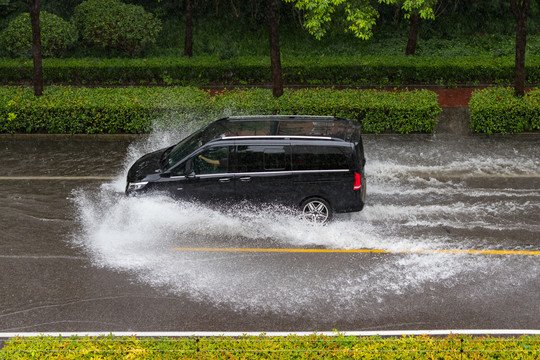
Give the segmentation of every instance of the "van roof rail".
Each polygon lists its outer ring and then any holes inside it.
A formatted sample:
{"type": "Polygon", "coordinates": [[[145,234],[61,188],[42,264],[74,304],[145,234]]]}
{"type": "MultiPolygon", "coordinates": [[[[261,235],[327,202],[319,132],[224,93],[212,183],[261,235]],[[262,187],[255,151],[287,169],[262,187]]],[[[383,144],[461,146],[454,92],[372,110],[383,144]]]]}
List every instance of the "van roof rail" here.
{"type": "Polygon", "coordinates": [[[234,136],[227,136],[223,134],[220,139],[254,139],[252,138],[261,139],[296,139],[323,140],[344,141],[341,139],[324,136],[311,136],[289,135],[256,135],[234,136]]]}
{"type": "Polygon", "coordinates": [[[232,116],[226,117],[220,120],[251,120],[255,119],[266,120],[301,120],[322,119],[331,121],[338,120],[343,120],[350,121],[343,118],[333,116],[311,115],[243,115],[241,116],[232,116]]]}

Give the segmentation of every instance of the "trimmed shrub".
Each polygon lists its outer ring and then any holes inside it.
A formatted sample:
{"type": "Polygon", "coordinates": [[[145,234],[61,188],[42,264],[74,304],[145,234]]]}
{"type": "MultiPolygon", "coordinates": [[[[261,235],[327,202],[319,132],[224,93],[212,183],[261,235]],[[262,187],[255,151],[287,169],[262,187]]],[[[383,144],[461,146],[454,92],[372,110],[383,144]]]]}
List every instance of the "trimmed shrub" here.
{"type": "Polygon", "coordinates": [[[217,107],[235,114],[279,114],[336,116],[356,120],[362,122],[364,132],[375,133],[389,132],[402,133],[418,132],[423,133],[431,133],[436,125],[438,114],[442,111],[437,102],[437,96],[434,92],[426,90],[410,91],[346,90],[320,89],[285,90],[284,95],[277,99],[273,97],[271,90],[257,89],[249,90],[236,90],[224,93],[216,97],[215,102],[217,107]]]}
{"type": "Polygon", "coordinates": [[[535,89],[526,93],[524,97],[519,97],[515,96],[511,88],[494,87],[475,91],[472,95],[469,105],[471,117],[471,127],[474,132],[491,134],[495,133],[499,133],[503,134],[536,131],[540,131],[540,89],[535,89]]]}
{"type": "MultiPolygon", "coordinates": [[[[43,57],[59,57],[69,48],[74,45],[78,38],[77,31],[73,25],[54,14],[43,11],[40,14],[40,23],[42,50],[43,57]]],[[[32,31],[30,17],[30,13],[22,13],[12,21],[0,36],[0,43],[12,57],[23,57],[27,58],[31,57],[32,51],[32,31]]]]}
{"type": "Polygon", "coordinates": [[[34,97],[31,88],[19,87],[0,87],[0,132],[5,133],[85,133],[89,134],[110,133],[147,133],[151,131],[154,122],[181,119],[183,114],[196,112],[204,115],[208,96],[204,91],[194,88],[144,88],[140,87],[120,88],[81,88],[52,86],[46,88],[42,97],[34,97]]]}
{"type": "Polygon", "coordinates": [[[145,49],[154,44],[161,29],[161,22],[152,14],[145,11],[143,7],[129,4],[125,4],[117,0],[87,0],[77,6],[74,12],[73,21],[85,42],[94,46],[100,49],[109,50],[119,50],[131,56],[135,56],[145,49]]]}
{"type": "MultiPolygon", "coordinates": [[[[367,86],[400,86],[433,84],[450,86],[457,85],[503,84],[511,85],[514,75],[514,58],[509,56],[500,58],[476,57],[445,58],[435,57],[377,57],[373,56],[341,57],[328,57],[322,58],[284,58],[282,65],[284,81],[289,84],[367,86]]],[[[45,81],[49,83],[90,84],[150,84],[181,85],[224,84],[256,84],[271,82],[270,61],[268,57],[247,57],[222,60],[215,56],[198,56],[193,58],[182,57],[126,58],[98,59],[94,58],[72,59],[49,59],[43,64],[45,81]]],[[[0,84],[15,83],[31,81],[32,73],[23,61],[0,61],[0,84]]],[[[540,56],[528,56],[526,67],[527,83],[537,85],[540,81],[540,56]]]]}
{"type": "Polygon", "coordinates": [[[223,116],[247,114],[302,114],[339,116],[362,121],[365,132],[396,132],[400,133],[419,132],[432,132],[441,109],[438,105],[436,94],[428,90],[404,92],[317,89],[293,91],[288,89],[281,98],[274,99],[270,90],[257,89],[229,91],[213,95],[200,89],[188,87],[146,88],[140,87],[118,88],[80,88],[51,86],[46,88],[43,96],[34,98],[32,88],[14,87],[0,87],[0,133],[147,133],[158,127],[165,128],[179,126],[188,121],[195,120],[210,121],[223,116]]]}

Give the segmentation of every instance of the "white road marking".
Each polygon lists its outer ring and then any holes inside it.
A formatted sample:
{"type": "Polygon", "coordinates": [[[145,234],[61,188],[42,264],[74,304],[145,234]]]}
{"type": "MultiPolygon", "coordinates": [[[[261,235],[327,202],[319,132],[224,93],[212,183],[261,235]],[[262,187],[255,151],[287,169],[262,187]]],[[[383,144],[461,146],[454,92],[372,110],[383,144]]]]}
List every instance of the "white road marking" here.
{"type": "Polygon", "coordinates": [[[540,335],[540,329],[536,330],[532,329],[452,329],[448,330],[418,330],[352,331],[337,332],[319,331],[279,332],[266,332],[262,331],[258,332],[204,332],[206,331],[192,332],[187,331],[179,332],[156,331],[154,332],[139,332],[135,331],[111,332],[104,331],[100,332],[20,332],[0,333],[0,338],[29,337],[35,337],[44,336],[68,338],[72,336],[87,336],[92,337],[105,336],[126,337],[130,336],[143,337],[216,337],[222,336],[231,337],[252,336],[285,337],[290,335],[301,336],[309,336],[314,334],[328,336],[339,336],[337,335],[364,337],[373,336],[419,336],[423,335],[438,336],[445,336],[453,334],[460,335],[488,335],[492,336],[499,335],[540,335]]]}

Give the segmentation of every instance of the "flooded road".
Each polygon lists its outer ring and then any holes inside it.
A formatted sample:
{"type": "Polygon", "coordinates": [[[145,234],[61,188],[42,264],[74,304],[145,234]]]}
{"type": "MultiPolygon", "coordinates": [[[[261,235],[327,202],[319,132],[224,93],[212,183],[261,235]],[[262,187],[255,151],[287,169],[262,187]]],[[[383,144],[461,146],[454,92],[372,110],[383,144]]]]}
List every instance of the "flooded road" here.
{"type": "Polygon", "coordinates": [[[161,133],[142,138],[38,137],[0,137],[0,332],[55,331],[285,331],[453,329],[537,329],[540,318],[540,136],[493,137],[419,136],[365,136],[365,142],[368,204],[363,212],[337,216],[329,226],[316,226],[305,223],[288,210],[274,207],[255,208],[244,204],[220,211],[196,204],[179,202],[165,196],[130,198],[123,196],[126,170],[140,155],[178,141],[183,134],[161,133]]]}

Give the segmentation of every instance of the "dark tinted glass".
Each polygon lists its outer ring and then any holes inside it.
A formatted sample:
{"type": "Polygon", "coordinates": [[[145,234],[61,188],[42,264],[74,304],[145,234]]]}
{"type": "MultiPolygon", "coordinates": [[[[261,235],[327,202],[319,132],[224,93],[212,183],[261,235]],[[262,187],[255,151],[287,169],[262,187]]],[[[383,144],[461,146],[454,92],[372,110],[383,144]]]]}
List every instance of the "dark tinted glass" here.
{"type": "Polygon", "coordinates": [[[293,170],[326,170],[345,169],[349,169],[349,165],[347,156],[340,147],[317,146],[293,146],[293,170]]]}
{"type": "Polygon", "coordinates": [[[264,153],[264,170],[286,170],[286,153],[284,147],[272,147],[270,148],[265,148],[264,153]]]}
{"type": "Polygon", "coordinates": [[[222,134],[228,136],[266,136],[270,135],[313,136],[330,136],[350,140],[353,133],[359,131],[360,127],[358,123],[353,122],[342,119],[323,118],[283,119],[277,118],[265,118],[238,120],[221,121],[213,124],[206,130],[205,134],[213,134],[214,136],[222,134]]]}
{"type": "Polygon", "coordinates": [[[214,147],[205,151],[199,155],[193,158],[192,168],[196,174],[205,174],[224,173],[228,173],[228,163],[229,151],[228,147],[214,147]]]}
{"type": "Polygon", "coordinates": [[[183,140],[174,147],[168,156],[167,163],[167,168],[171,167],[184,158],[200,147],[203,143],[203,130],[199,130],[183,140]]]}
{"type": "Polygon", "coordinates": [[[237,172],[257,172],[270,171],[285,170],[287,167],[287,153],[284,146],[247,145],[249,146],[238,146],[237,151],[237,172]]]}

